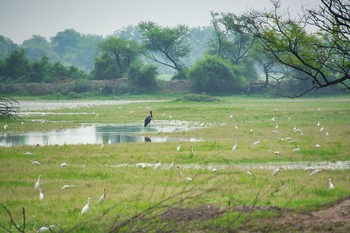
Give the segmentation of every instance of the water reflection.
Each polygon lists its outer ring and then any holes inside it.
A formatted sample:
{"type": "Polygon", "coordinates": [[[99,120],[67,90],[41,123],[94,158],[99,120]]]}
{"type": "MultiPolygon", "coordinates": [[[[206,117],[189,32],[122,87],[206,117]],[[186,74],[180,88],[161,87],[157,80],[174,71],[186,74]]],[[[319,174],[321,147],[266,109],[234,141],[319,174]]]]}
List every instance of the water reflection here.
{"type": "Polygon", "coordinates": [[[133,142],[156,142],[179,141],[199,141],[198,139],[188,138],[178,138],[154,136],[147,137],[139,135],[143,133],[158,133],[156,132],[168,133],[178,131],[186,131],[197,126],[192,123],[173,121],[175,122],[160,122],[154,122],[150,128],[144,128],[142,124],[125,124],[103,125],[99,124],[85,125],[77,128],[47,131],[43,132],[39,131],[33,132],[9,132],[3,133],[0,137],[0,146],[11,147],[9,146],[28,145],[54,145],[77,144],[98,144],[107,143],[111,144],[133,142]]]}

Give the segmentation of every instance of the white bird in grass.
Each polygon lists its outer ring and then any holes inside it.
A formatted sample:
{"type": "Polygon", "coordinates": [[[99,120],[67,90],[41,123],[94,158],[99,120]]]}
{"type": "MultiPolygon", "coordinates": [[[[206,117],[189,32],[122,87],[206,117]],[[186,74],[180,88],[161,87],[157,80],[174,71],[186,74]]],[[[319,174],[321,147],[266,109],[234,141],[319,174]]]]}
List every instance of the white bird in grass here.
{"type": "Polygon", "coordinates": [[[24,155],[29,156],[34,155],[30,152],[25,152],[24,155]]]}
{"type": "Polygon", "coordinates": [[[39,199],[40,201],[44,200],[44,194],[42,192],[41,188],[39,188],[39,199]]]}
{"type": "Polygon", "coordinates": [[[3,127],[5,131],[6,130],[7,130],[8,125],[7,124],[3,126],[5,127],[3,127]]]}
{"type": "Polygon", "coordinates": [[[272,176],[274,176],[278,174],[278,173],[284,168],[280,167],[278,168],[273,171],[272,176]]]}
{"type": "Polygon", "coordinates": [[[138,167],[144,169],[146,168],[146,164],[142,163],[139,163],[135,165],[138,167]]]}
{"type": "Polygon", "coordinates": [[[61,163],[60,166],[61,167],[69,167],[69,164],[68,164],[64,162],[65,163],[61,163]]]}
{"type": "Polygon", "coordinates": [[[32,164],[37,165],[41,165],[41,163],[37,161],[31,161],[32,164]]]}
{"type": "Polygon", "coordinates": [[[169,167],[169,170],[173,170],[175,167],[176,157],[172,162],[169,167]]]}
{"type": "Polygon", "coordinates": [[[250,177],[252,175],[250,171],[248,170],[246,170],[247,173],[250,177]]]}
{"type": "Polygon", "coordinates": [[[90,202],[91,198],[89,196],[88,201],[88,202],[82,209],[81,214],[82,214],[86,213],[89,209],[90,202]]]}
{"type": "Polygon", "coordinates": [[[161,166],[161,161],[159,161],[159,162],[155,164],[155,169],[159,169],[161,166]]]}
{"type": "Polygon", "coordinates": [[[236,150],[237,146],[236,142],[232,148],[232,150],[236,150]]]}
{"type": "Polygon", "coordinates": [[[63,185],[61,189],[63,190],[66,189],[73,188],[76,186],[72,185],[63,185]]]}
{"type": "Polygon", "coordinates": [[[52,225],[48,226],[50,227],[43,226],[36,232],[40,233],[50,231],[52,231],[50,230],[56,226],[52,225]]]}
{"type": "Polygon", "coordinates": [[[212,167],[211,172],[215,173],[219,170],[217,168],[213,168],[212,167]]]}
{"type": "Polygon", "coordinates": [[[35,189],[39,189],[40,187],[40,179],[41,175],[39,175],[34,187],[35,189]]]}
{"type": "Polygon", "coordinates": [[[178,147],[177,145],[177,151],[180,151],[181,147],[181,143],[178,147]]]}
{"type": "Polygon", "coordinates": [[[98,202],[99,203],[105,202],[104,201],[106,197],[106,194],[107,190],[108,189],[104,188],[104,193],[99,197],[98,202]]]}
{"type": "Polygon", "coordinates": [[[310,176],[312,176],[324,170],[322,169],[317,169],[313,171],[310,173],[310,176]]]}
{"type": "Polygon", "coordinates": [[[328,179],[329,185],[329,189],[334,189],[334,186],[331,180],[331,178],[328,179]]]}
{"type": "Polygon", "coordinates": [[[252,145],[254,146],[259,144],[260,142],[260,140],[258,140],[254,142],[253,143],[252,145]]]}

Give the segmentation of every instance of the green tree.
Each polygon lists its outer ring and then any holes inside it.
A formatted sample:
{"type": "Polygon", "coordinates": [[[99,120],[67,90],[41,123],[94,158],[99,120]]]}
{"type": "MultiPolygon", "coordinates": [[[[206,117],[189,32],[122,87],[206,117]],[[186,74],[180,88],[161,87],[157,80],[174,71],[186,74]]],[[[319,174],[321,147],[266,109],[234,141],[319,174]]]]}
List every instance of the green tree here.
{"type": "Polygon", "coordinates": [[[25,50],[22,48],[12,51],[4,60],[4,62],[0,71],[0,76],[2,77],[2,81],[14,81],[26,78],[29,74],[31,70],[30,62],[29,61],[25,55],[25,50]]]}
{"type": "Polygon", "coordinates": [[[26,55],[30,61],[39,61],[42,57],[46,56],[47,57],[51,60],[56,61],[59,59],[55,52],[54,52],[52,47],[45,37],[40,36],[36,35],[33,35],[32,38],[24,41],[21,46],[25,48],[26,54],[26,55]]]}
{"type": "Polygon", "coordinates": [[[345,86],[346,89],[350,89],[350,55],[349,51],[350,43],[350,4],[345,4],[343,0],[321,0],[322,5],[319,10],[309,10],[303,17],[296,19],[290,18],[290,14],[281,13],[279,0],[273,2],[274,10],[266,12],[251,11],[244,16],[238,26],[240,27],[244,26],[246,33],[259,39],[265,51],[276,59],[279,63],[303,73],[302,77],[294,77],[300,81],[304,81],[309,83],[304,90],[299,90],[299,93],[290,97],[297,97],[303,95],[311,90],[323,88],[339,84],[345,86]],[[321,30],[314,32],[310,32],[305,29],[311,25],[318,27],[321,30]]]}
{"type": "Polygon", "coordinates": [[[190,52],[189,46],[184,44],[185,39],[189,34],[189,30],[187,26],[183,25],[179,25],[173,28],[167,27],[162,27],[153,22],[143,22],[139,23],[142,34],[142,39],[143,47],[145,48],[147,57],[156,62],[171,68],[179,72],[183,69],[183,66],[180,59],[187,57],[190,52]]]}
{"type": "Polygon", "coordinates": [[[9,39],[5,37],[0,35],[0,60],[1,60],[8,56],[9,53],[17,49],[17,45],[14,43],[9,39]]]}
{"type": "Polygon", "coordinates": [[[136,60],[138,61],[133,62],[129,69],[127,77],[128,77],[128,81],[130,85],[137,87],[137,89],[143,92],[145,91],[149,91],[157,89],[157,83],[156,78],[158,74],[156,66],[150,64],[144,65],[140,60],[136,60]]]}
{"type": "Polygon", "coordinates": [[[140,55],[140,51],[139,47],[137,43],[133,41],[115,37],[109,37],[100,44],[100,49],[102,54],[97,60],[95,67],[95,79],[117,78],[123,77],[127,72],[130,66],[135,59],[140,55]],[[104,78],[103,78],[103,74],[108,75],[104,78]],[[108,68],[105,72],[103,68],[108,68]]]}
{"type": "Polygon", "coordinates": [[[230,62],[215,55],[207,55],[203,60],[197,60],[194,66],[190,69],[189,74],[189,79],[191,80],[192,86],[196,91],[201,92],[220,94],[220,93],[225,94],[231,93],[237,91],[239,91],[242,85],[242,78],[239,73],[240,72],[237,66],[235,70],[230,63],[230,62]]]}
{"type": "Polygon", "coordinates": [[[77,46],[81,38],[81,34],[77,32],[73,29],[67,29],[62,32],[58,32],[55,36],[51,38],[51,41],[54,48],[57,52],[59,54],[62,56],[66,53],[68,49],[74,48],[77,46]]]}

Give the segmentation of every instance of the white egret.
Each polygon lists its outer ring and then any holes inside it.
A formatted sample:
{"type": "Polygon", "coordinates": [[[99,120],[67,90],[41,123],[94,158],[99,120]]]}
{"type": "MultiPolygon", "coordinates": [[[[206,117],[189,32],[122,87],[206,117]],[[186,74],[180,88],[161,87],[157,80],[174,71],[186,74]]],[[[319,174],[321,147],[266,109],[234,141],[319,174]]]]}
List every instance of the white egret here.
{"type": "Polygon", "coordinates": [[[48,226],[50,227],[43,226],[36,232],[40,233],[50,231],[52,231],[50,230],[56,226],[52,225],[48,226]]]}
{"type": "Polygon", "coordinates": [[[34,155],[30,152],[25,152],[24,155],[29,156],[34,155]]]}
{"type": "Polygon", "coordinates": [[[40,187],[40,179],[41,175],[39,175],[34,187],[35,189],[39,189],[40,187]]]}
{"type": "Polygon", "coordinates": [[[236,150],[237,149],[237,145],[236,142],[232,148],[232,150],[236,150]]]}
{"type": "Polygon", "coordinates": [[[254,142],[253,143],[252,145],[254,146],[259,144],[260,142],[260,140],[258,140],[254,142]]]}
{"type": "Polygon", "coordinates": [[[324,127],[322,126],[319,131],[321,134],[324,130],[324,127]]]}
{"type": "Polygon", "coordinates": [[[293,152],[296,152],[300,151],[300,148],[297,148],[293,149],[293,152]]]}
{"type": "Polygon", "coordinates": [[[239,127],[235,124],[234,123],[234,128],[237,129],[239,129],[239,127]]]}
{"type": "Polygon", "coordinates": [[[320,148],[320,144],[316,144],[315,146],[316,148],[320,148]]]}
{"type": "Polygon", "coordinates": [[[250,177],[252,175],[250,171],[248,170],[246,170],[247,173],[250,177]]]}
{"type": "Polygon", "coordinates": [[[41,163],[37,161],[31,161],[32,164],[37,165],[41,165],[41,163]]]}
{"type": "Polygon", "coordinates": [[[86,213],[89,209],[90,203],[91,198],[89,196],[87,204],[82,208],[81,214],[82,214],[86,213]]]}
{"type": "Polygon", "coordinates": [[[331,178],[328,179],[329,185],[329,189],[334,189],[334,186],[331,180],[331,178]]]}
{"type": "Polygon", "coordinates": [[[329,136],[329,132],[327,130],[325,134],[327,136],[329,136]]]}
{"type": "Polygon", "coordinates": [[[104,193],[99,197],[98,202],[99,203],[105,202],[104,201],[106,197],[107,190],[108,189],[104,188],[104,193]]]}
{"type": "Polygon", "coordinates": [[[280,156],[281,154],[281,152],[279,151],[274,151],[274,154],[280,156]]]}
{"type": "Polygon", "coordinates": [[[178,147],[177,145],[177,151],[180,151],[181,149],[181,143],[178,147]]]}
{"type": "Polygon", "coordinates": [[[284,170],[282,169],[284,168],[280,167],[276,169],[275,169],[272,174],[272,176],[274,176],[278,174],[281,170],[284,170]]]}
{"type": "Polygon", "coordinates": [[[188,181],[192,181],[192,178],[188,177],[186,177],[185,180],[188,181]]]}
{"type": "Polygon", "coordinates": [[[146,164],[142,163],[139,163],[135,165],[138,167],[144,169],[146,168],[146,164]]]}
{"type": "Polygon", "coordinates": [[[61,188],[62,190],[72,188],[76,187],[73,185],[63,185],[61,188]]]}
{"type": "Polygon", "coordinates": [[[61,163],[60,166],[61,167],[69,167],[70,165],[64,162],[65,163],[61,163]]]}
{"type": "Polygon", "coordinates": [[[213,168],[212,167],[211,172],[215,173],[219,170],[217,168],[213,168]]]}
{"type": "Polygon", "coordinates": [[[317,126],[320,126],[320,121],[318,121],[317,124],[317,126]]]}
{"type": "Polygon", "coordinates": [[[169,170],[173,170],[175,167],[176,157],[172,162],[169,167],[169,170]]]}
{"type": "Polygon", "coordinates": [[[276,121],[275,117],[273,117],[269,120],[275,122],[276,121]]]}
{"type": "Polygon", "coordinates": [[[310,173],[310,176],[312,176],[324,170],[322,169],[317,169],[313,171],[310,173]]]}
{"type": "Polygon", "coordinates": [[[44,194],[42,192],[41,188],[39,188],[39,199],[40,201],[44,200],[44,194]]]}
{"type": "Polygon", "coordinates": [[[161,166],[161,161],[159,161],[159,162],[155,164],[155,169],[159,169],[161,166]]]}
{"type": "Polygon", "coordinates": [[[5,127],[3,127],[5,131],[6,130],[7,130],[8,125],[7,124],[3,126],[5,127]]]}

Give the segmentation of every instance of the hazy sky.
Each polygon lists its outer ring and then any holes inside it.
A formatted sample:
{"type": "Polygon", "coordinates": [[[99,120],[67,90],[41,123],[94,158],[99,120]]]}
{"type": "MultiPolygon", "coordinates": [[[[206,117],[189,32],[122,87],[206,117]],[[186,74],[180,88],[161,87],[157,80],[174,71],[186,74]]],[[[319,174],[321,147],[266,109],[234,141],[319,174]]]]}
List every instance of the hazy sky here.
{"type": "MultiPolygon", "coordinates": [[[[34,35],[40,35],[49,38],[66,29],[73,29],[82,34],[92,34],[106,36],[111,34],[115,31],[129,25],[136,25],[140,22],[146,20],[152,21],[164,26],[175,26],[179,24],[185,24],[189,26],[206,26],[210,25],[210,12],[231,12],[239,14],[251,9],[271,9],[271,4],[270,0],[0,0],[0,34],[9,38],[16,43],[21,44],[24,40],[29,39],[34,35]]],[[[320,0],[281,0],[282,8],[289,8],[290,12],[296,14],[301,11],[301,6],[310,7],[314,7],[319,4],[320,0]]]]}

